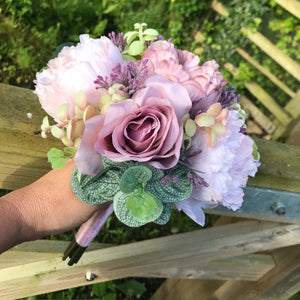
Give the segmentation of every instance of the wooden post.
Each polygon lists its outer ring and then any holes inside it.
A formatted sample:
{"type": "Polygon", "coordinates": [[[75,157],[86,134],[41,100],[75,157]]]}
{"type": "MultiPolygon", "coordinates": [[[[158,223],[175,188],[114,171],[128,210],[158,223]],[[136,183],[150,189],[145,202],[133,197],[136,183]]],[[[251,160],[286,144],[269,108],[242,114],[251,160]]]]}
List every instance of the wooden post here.
{"type": "Polygon", "coordinates": [[[299,19],[300,19],[300,5],[299,1],[295,0],[273,0],[280,5],[289,12],[295,16],[299,19]]]}

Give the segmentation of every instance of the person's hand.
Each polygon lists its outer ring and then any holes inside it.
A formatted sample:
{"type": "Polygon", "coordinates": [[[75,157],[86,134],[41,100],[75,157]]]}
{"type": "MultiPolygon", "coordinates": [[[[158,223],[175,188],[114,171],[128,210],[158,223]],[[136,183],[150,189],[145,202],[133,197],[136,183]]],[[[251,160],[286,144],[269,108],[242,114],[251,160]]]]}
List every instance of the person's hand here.
{"type": "Polygon", "coordinates": [[[18,243],[25,241],[37,239],[44,236],[52,234],[56,234],[70,230],[80,225],[88,219],[99,207],[85,204],[73,193],[71,186],[71,178],[74,167],[74,162],[70,160],[66,166],[59,170],[53,170],[35,182],[30,185],[1,197],[0,202],[0,253],[18,243]]]}

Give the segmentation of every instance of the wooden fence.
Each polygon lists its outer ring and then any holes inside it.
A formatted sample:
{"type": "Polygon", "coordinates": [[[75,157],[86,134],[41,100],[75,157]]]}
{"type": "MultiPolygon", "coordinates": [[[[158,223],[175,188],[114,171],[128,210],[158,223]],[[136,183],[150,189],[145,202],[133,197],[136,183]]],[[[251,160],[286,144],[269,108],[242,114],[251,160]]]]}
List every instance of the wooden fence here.
{"type": "MultiPolygon", "coordinates": [[[[241,97],[241,103],[243,107],[254,121],[248,120],[248,132],[260,135],[265,135],[265,138],[276,140],[281,137],[288,137],[287,142],[300,146],[300,125],[299,121],[300,113],[300,89],[293,91],[275,76],[256,61],[243,49],[237,47],[236,51],[240,54],[242,58],[248,62],[264,75],[292,99],[283,107],[277,104],[276,100],[276,96],[269,95],[258,83],[253,80],[246,83],[245,87],[269,112],[271,116],[267,116],[260,111],[249,99],[244,96],[241,97]]],[[[240,28],[251,42],[252,42],[291,75],[300,82],[300,65],[285,54],[275,45],[259,32],[254,32],[245,28],[240,28]]],[[[300,19],[300,5],[298,1],[294,0],[276,0],[276,2],[282,6],[296,17],[300,19]]],[[[227,16],[227,8],[215,0],[212,3],[213,9],[219,14],[225,17],[227,16]]],[[[232,64],[228,63],[223,66],[228,69],[231,74],[239,79],[239,72],[232,64]]]]}

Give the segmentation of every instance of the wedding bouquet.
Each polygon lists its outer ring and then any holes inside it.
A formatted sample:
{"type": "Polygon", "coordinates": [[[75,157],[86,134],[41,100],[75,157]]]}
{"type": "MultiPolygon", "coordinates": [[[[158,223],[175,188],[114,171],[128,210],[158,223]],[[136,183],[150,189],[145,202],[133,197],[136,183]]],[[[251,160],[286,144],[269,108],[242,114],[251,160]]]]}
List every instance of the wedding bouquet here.
{"type": "MultiPolygon", "coordinates": [[[[199,65],[199,58],[191,52],[177,49],[171,40],[164,40],[155,29],[145,29],[146,24],[135,24],[135,31],[93,39],[86,35],[81,35],[77,46],[63,47],[56,58],[49,61],[48,68],[37,74],[35,91],[43,108],[57,123],[51,126],[46,116],[42,123],[42,136],[46,137],[48,133],[61,140],[65,146],[64,151],[53,148],[47,154],[53,168],[59,168],[65,165],[68,158],[73,157],[76,165],[71,183],[74,193],[84,202],[94,205],[108,202],[106,214],[94,217],[98,231],[112,211],[126,225],[136,227],[152,222],[163,224],[169,221],[172,203],[200,225],[204,225],[205,217],[202,209],[214,207],[221,204],[233,210],[239,209],[243,201],[243,190],[249,175],[254,176],[257,170],[259,157],[253,140],[245,133],[244,111],[240,107],[234,86],[226,88],[227,82],[219,71],[217,63],[213,60],[199,65]]],[[[83,244],[88,244],[92,238],[88,237],[83,244]]]]}

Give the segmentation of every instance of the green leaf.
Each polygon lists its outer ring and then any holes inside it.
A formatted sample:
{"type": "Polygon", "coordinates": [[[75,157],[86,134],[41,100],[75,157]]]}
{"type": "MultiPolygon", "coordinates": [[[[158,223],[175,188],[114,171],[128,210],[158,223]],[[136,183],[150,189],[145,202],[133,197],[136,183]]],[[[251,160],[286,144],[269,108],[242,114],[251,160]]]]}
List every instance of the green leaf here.
{"type": "Polygon", "coordinates": [[[163,185],[160,179],[155,181],[149,182],[145,188],[145,190],[149,192],[153,195],[159,199],[164,203],[175,203],[189,198],[192,192],[193,188],[193,180],[187,180],[187,175],[190,170],[181,165],[178,165],[171,169],[165,178],[167,182],[163,185]]]}
{"type": "Polygon", "coordinates": [[[143,192],[137,191],[136,191],[129,195],[126,202],[126,206],[127,208],[130,212],[133,217],[143,220],[145,218],[152,215],[157,205],[155,200],[153,196],[149,193],[142,191],[143,192]]]}
{"type": "Polygon", "coordinates": [[[129,31],[131,32],[127,32],[124,36],[124,40],[129,44],[131,44],[134,40],[137,36],[138,38],[138,32],[136,31],[129,31]]]}
{"type": "Polygon", "coordinates": [[[84,175],[82,174],[78,177],[79,170],[75,168],[72,175],[71,184],[73,190],[76,195],[80,199],[84,202],[91,205],[96,205],[107,202],[112,200],[115,195],[119,190],[119,184],[122,173],[119,169],[110,169],[112,168],[103,169],[100,173],[95,176],[84,175]]]}
{"type": "Polygon", "coordinates": [[[142,295],[146,290],[145,286],[141,283],[135,280],[129,280],[125,282],[117,285],[116,287],[127,296],[128,295],[142,295]]]}
{"type": "Polygon", "coordinates": [[[165,203],[164,202],[163,207],[164,205],[162,213],[159,217],[159,218],[154,221],[154,223],[161,225],[165,225],[170,219],[171,213],[171,204],[169,203],[165,203]]]}
{"type": "Polygon", "coordinates": [[[137,185],[141,184],[145,185],[151,178],[152,177],[152,173],[150,169],[143,165],[136,165],[138,166],[133,166],[127,169],[122,176],[120,183],[120,190],[125,193],[130,193],[134,191],[136,189],[137,185]]]}
{"type": "Polygon", "coordinates": [[[51,148],[48,152],[47,154],[48,160],[51,164],[52,169],[59,169],[63,167],[67,164],[66,160],[67,160],[64,155],[64,152],[61,150],[55,148],[51,148]]]}
{"type": "Polygon", "coordinates": [[[100,283],[94,284],[92,287],[92,293],[97,296],[102,297],[107,293],[107,284],[106,282],[102,282],[100,283]]]}
{"type": "Polygon", "coordinates": [[[117,218],[123,223],[128,226],[133,227],[139,227],[145,224],[153,221],[157,219],[161,214],[163,210],[163,205],[160,200],[154,197],[156,203],[156,207],[151,215],[146,217],[142,220],[137,218],[133,216],[132,215],[126,205],[128,194],[122,193],[124,192],[119,191],[115,196],[113,201],[114,211],[117,218]]]}
{"type": "Polygon", "coordinates": [[[104,297],[103,295],[103,300],[116,300],[117,295],[115,294],[117,293],[110,293],[106,294],[104,297]]]}
{"type": "Polygon", "coordinates": [[[112,4],[108,6],[103,12],[104,14],[108,14],[112,12],[116,9],[118,9],[116,8],[120,5],[118,4],[112,4]]]}
{"type": "Polygon", "coordinates": [[[70,147],[65,147],[64,149],[64,153],[72,158],[75,156],[76,152],[76,150],[74,148],[70,147]]]}
{"type": "Polygon", "coordinates": [[[134,41],[129,47],[128,51],[129,55],[136,56],[137,56],[142,54],[144,50],[144,41],[134,41]]]}

